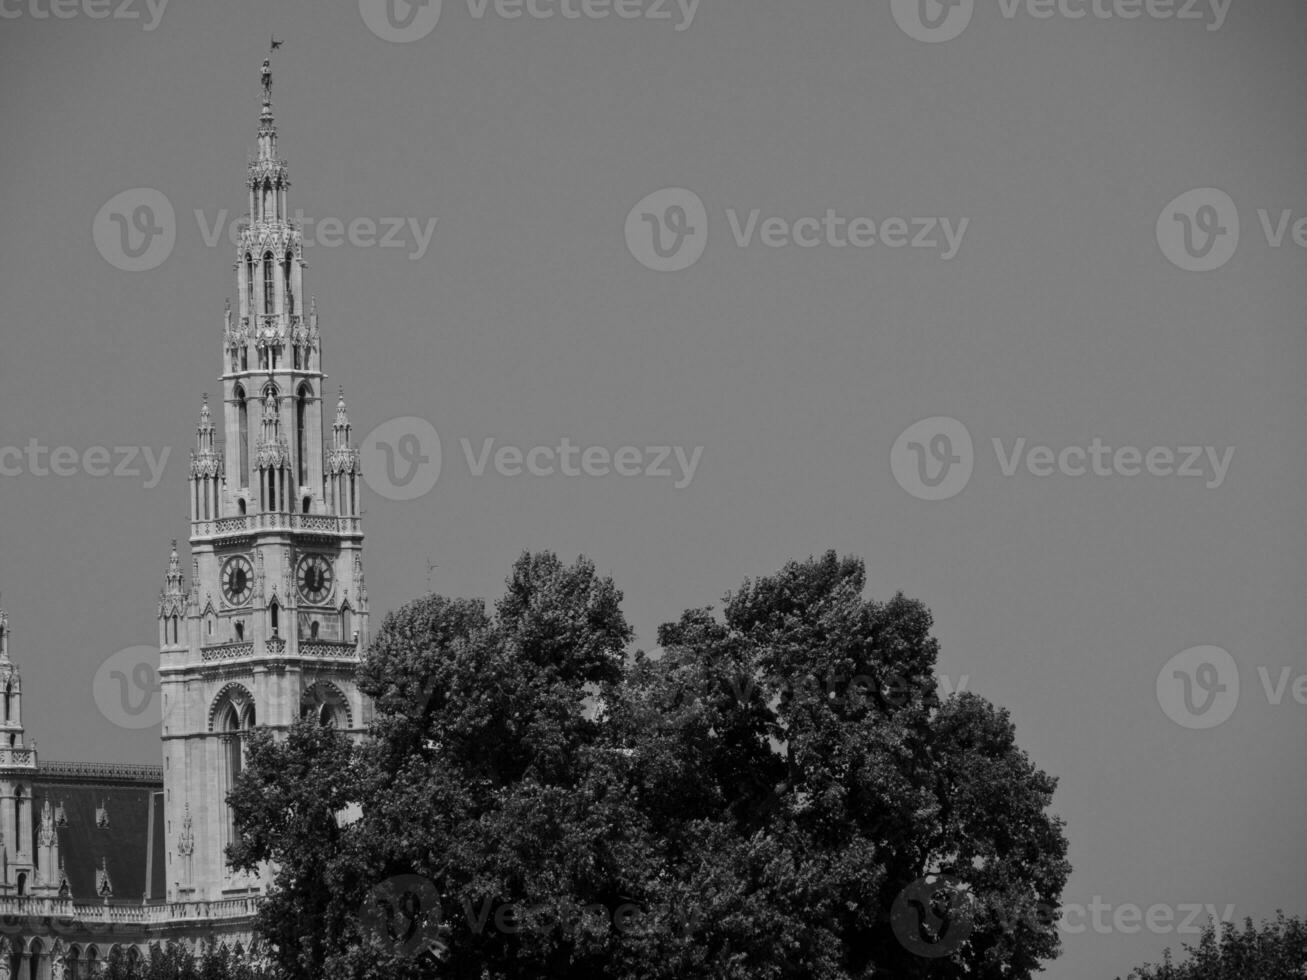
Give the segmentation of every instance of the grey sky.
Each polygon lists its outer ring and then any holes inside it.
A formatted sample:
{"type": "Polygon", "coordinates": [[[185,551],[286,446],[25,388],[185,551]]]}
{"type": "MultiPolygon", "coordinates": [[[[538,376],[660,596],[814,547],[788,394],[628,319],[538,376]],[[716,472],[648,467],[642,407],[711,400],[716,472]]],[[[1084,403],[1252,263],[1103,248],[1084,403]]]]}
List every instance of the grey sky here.
{"type": "MultiPolygon", "coordinates": [[[[494,596],[521,549],[585,553],[617,581],[644,646],[662,623],[792,559],[831,548],[866,558],[872,596],[903,590],[934,609],[943,673],[1012,710],[1021,744],[1061,782],[1055,808],[1070,821],[1070,903],[1234,905],[1237,918],[1303,911],[1306,705],[1268,699],[1256,670],[1307,672],[1304,545],[1304,250],[1292,240],[1304,195],[1307,9],[1296,0],[1243,0],[1207,20],[1037,17],[1008,0],[981,0],[966,31],[944,44],[910,39],[883,1],[702,0],[689,27],[673,3],[671,19],[508,19],[447,0],[435,30],[412,43],[386,43],[366,26],[357,3],[172,1],[157,19],[137,0],[138,19],[34,18],[31,0],[4,0],[0,36],[6,218],[0,230],[0,445],[172,447],[161,482],[142,476],[0,476],[0,583],[24,680],[25,722],[45,758],[157,761],[157,729],[122,731],[97,711],[90,680],[109,653],[155,640],[154,608],[172,537],[187,538],[186,466],[202,390],[218,391],[223,299],[235,293],[229,240],[206,246],[205,229],[244,210],[244,163],[258,124],[258,70],[271,32],[287,41],[273,59],[280,151],[292,168],[291,207],[312,218],[438,220],[423,255],[407,222],[409,248],[312,245],[305,284],[317,297],[332,393],[343,382],[357,439],[395,416],[426,417],[442,437],[443,465],[435,490],[412,502],[367,497],[367,578],[376,618],[431,586],[442,593],[494,596]],[[690,483],[655,477],[472,474],[460,439],[478,456],[488,437],[498,446],[704,447],[690,483]],[[758,218],[968,218],[956,257],[913,247],[737,246],[731,222],[758,218]],[[1155,476],[1004,473],[998,453],[1031,446],[1235,447],[1223,480],[1155,476]],[[662,188],[689,188],[705,203],[709,233],[703,258],[682,272],[652,272],[628,252],[622,227],[635,203],[662,188]],[[1238,252],[1215,272],[1182,272],[1161,251],[1154,226],[1170,200],[1207,186],[1228,192],[1242,219],[1238,252]],[[1178,726],[1159,708],[1155,679],[1174,654],[1211,643],[1237,661],[1242,695],[1228,722],[1206,731],[1178,726]],[[949,500],[918,500],[895,482],[890,450],[908,425],[935,415],[959,419],[975,441],[974,473],[949,500]],[[176,246],[160,267],[131,274],[97,252],[91,223],[114,194],[141,186],[162,191],[177,212],[176,246]],[[1294,209],[1280,248],[1268,244],[1259,208],[1275,232],[1283,209],[1294,209]]],[[[1046,974],[1067,980],[1112,977],[1185,937],[1095,931],[1090,923],[1046,974]]]]}

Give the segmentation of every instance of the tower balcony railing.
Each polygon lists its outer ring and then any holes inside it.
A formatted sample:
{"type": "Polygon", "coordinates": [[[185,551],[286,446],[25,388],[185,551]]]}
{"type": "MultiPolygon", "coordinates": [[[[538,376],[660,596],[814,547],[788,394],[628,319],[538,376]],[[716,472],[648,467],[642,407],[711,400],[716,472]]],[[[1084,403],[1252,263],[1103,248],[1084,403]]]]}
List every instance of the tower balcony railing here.
{"type": "Polygon", "coordinates": [[[0,750],[0,768],[32,767],[36,767],[36,757],[33,749],[29,747],[3,746],[0,750]]]}
{"type": "Polygon", "coordinates": [[[287,512],[263,512],[192,522],[192,538],[220,538],[230,536],[245,535],[261,531],[307,531],[339,535],[361,534],[361,519],[357,517],[346,517],[331,515],[303,514],[287,512]]]}
{"type": "Polygon", "coordinates": [[[225,920],[252,917],[257,911],[258,897],[247,897],[209,901],[172,902],[147,905],[115,902],[81,902],[68,898],[32,895],[20,896],[0,895],[0,916],[11,917],[21,916],[73,920],[93,930],[98,926],[141,926],[164,925],[176,921],[225,920]]]}
{"type": "MultiPolygon", "coordinates": [[[[361,654],[357,642],[314,639],[304,639],[298,643],[298,656],[304,658],[358,660],[361,654]]],[[[207,663],[216,663],[255,656],[254,643],[248,641],[201,645],[201,661],[207,663]]],[[[268,652],[279,656],[285,652],[285,641],[275,635],[267,641],[268,652]]]]}

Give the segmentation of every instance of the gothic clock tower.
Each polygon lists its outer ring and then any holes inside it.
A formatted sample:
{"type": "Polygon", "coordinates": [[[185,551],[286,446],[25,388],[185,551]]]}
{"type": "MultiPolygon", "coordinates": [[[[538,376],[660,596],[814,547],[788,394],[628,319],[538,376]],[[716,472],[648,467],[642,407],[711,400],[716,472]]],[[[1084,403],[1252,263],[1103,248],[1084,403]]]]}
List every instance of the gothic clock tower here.
{"type": "Polygon", "coordinates": [[[247,166],[248,220],[241,227],[235,265],[239,309],[225,311],[219,421],[203,399],[189,477],[192,577],[187,589],[174,542],[159,606],[168,901],[240,899],[263,891],[268,875],[233,875],[223,855],[234,834],[226,795],[243,764],[244,734],[257,725],[283,729],[305,714],[355,734],[365,730],[369,708],[353,681],[368,635],[368,602],[362,567],[361,475],[342,392],[326,434],[322,346],[315,303],[304,299],[302,232],[287,218],[288,167],[277,155],[270,63],[264,60],[258,150],[247,166]]]}

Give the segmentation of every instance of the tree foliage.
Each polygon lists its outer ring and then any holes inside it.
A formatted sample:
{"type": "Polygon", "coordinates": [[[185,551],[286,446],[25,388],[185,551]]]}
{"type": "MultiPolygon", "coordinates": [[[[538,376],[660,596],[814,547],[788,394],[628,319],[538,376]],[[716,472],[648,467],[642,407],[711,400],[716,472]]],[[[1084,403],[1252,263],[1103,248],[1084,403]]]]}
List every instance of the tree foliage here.
{"type": "Polygon", "coordinates": [[[231,947],[209,936],[195,954],[186,946],[175,941],[151,945],[147,956],[132,956],[126,948],[114,947],[104,961],[96,975],[101,980],[277,980],[275,969],[264,961],[258,950],[246,951],[238,943],[231,947]]]}
{"type": "Polygon", "coordinates": [[[900,595],[885,603],[863,600],[864,566],[830,553],[745,584],[725,599],[722,617],[698,608],[660,629],[661,656],[624,656],[632,635],[620,609],[622,594],[585,559],[567,567],[551,554],[521,556],[492,612],[480,602],[429,595],[386,617],[359,672],[359,687],[376,705],[370,737],[355,746],[333,730],[301,722],[283,739],[257,735],[231,798],[242,840],[230,853],[240,868],[275,863],[275,889],[260,911],[259,929],[286,975],[297,978],[677,978],[1027,977],[1059,948],[1054,926],[1035,912],[1056,907],[1068,872],[1061,822],[1047,812],[1055,785],[1017,746],[1008,714],[971,694],[939,698],[929,611],[900,595]],[[931,901],[894,919],[905,888],[943,875],[958,891],[942,914],[931,901]],[[353,802],[363,814],[351,824],[337,818],[353,802]]]}
{"type": "Polygon", "coordinates": [[[1186,945],[1187,958],[1183,964],[1176,966],[1168,949],[1161,964],[1140,967],[1131,972],[1126,980],[1282,980],[1304,980],[1307,976],[1307,921],[1278,912],[1276,919],[1258,927],[1246,918],[1242,932],[1235,928],[1224,929],[1219,935],[1211,923],[1206,927],[1197,945],[1186,945]]]}

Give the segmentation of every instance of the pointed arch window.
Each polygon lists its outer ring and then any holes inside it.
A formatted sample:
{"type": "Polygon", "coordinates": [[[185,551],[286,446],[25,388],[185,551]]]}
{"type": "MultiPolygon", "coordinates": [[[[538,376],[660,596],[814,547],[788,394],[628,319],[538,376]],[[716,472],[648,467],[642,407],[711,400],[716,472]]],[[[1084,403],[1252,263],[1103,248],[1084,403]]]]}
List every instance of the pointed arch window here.
{"type": "MultiPolygon", "coordinates": [[[[23,790],[21,786],[15,789],[14,798],[14,828],[19,841],[27,839],[26,834],[25,820],[27,801],[23,790]]],[[[26,881],[25,876],[21,875],[18,880],[19,894],[23,894],[26,881]]]]}
{"type": "MultiPolygon", "coordinates": [[[[217,730],[221,733],[222,791],[223,800],[230,793],[243,770],[245,736],[254,728],[256,721],[255,707],[247,692],[239,691],[227,696],[217,715],[217,730]]],[[[234,810],[228,805],[226,810],[224,847],[237,839],[234,810]]]]}
{"type": "Polygon", "coordinates": [[[255,295],[255,264],[251,253],[247,253],[245,257],[246,263],[246,280],[247,302],[246,307],[251,316],[256,312],[255,295]]]}
{"type": "Polygon", "coordinates": [[[305,384],[299,388],[296,404],[295,426],[296,448],[298,467],[298,481],[301,486],[308,484],[308,471],[307,467],[309,446],[308,435],[308,413],[312,392],[309,385],[305,384]]]}
{"type": "Polygon", "coordinates": [[[264,313],[270,315],[274,313],[275,286],[274,273],[274,260],[271,252],[266,252],[263,260],[264,272],[264,313]]]}
{"type": "Polygon", "coordinates": [[[239,486],[243,489],[248,487],[248,453],[249,431],[248,406],[245,392],[242,386],[237,385],[234,392],[234,396],[237,404],[238,430],[238,454],[239,486]]]}
{"type": "Polygon", "coordinates": [[[283,264],[284,282],[284,294],[286,298],[286,313],[293,315],[295,312],[294,293],[292,287],[292,274],[293,262],[292,253],[288,251],[285,255],[283,264]]]}

